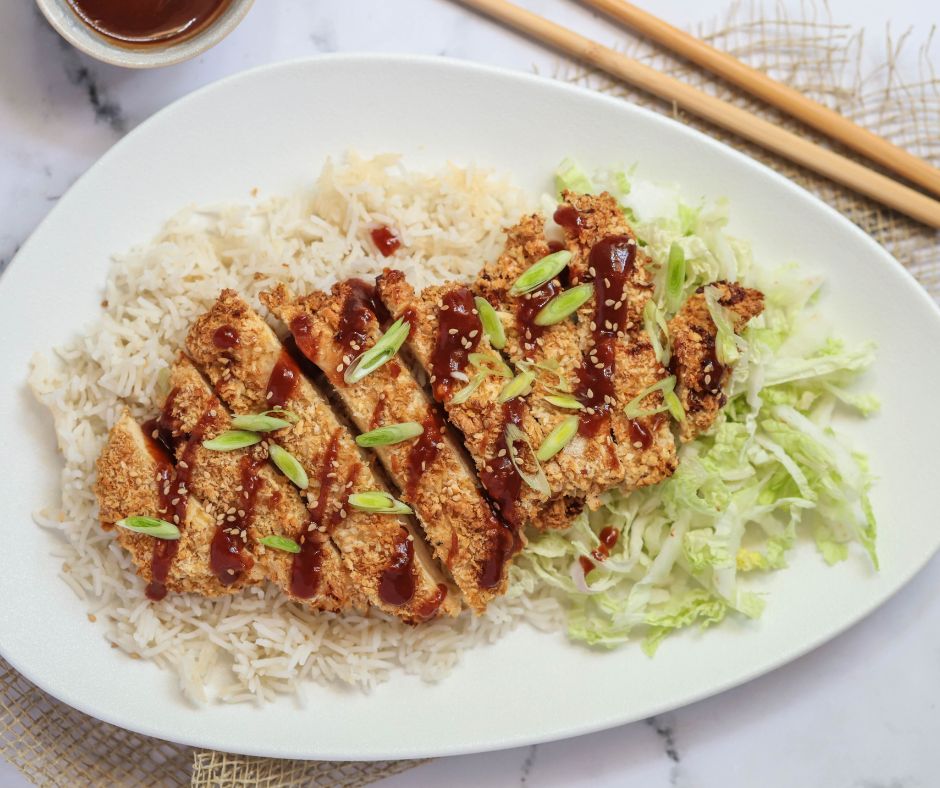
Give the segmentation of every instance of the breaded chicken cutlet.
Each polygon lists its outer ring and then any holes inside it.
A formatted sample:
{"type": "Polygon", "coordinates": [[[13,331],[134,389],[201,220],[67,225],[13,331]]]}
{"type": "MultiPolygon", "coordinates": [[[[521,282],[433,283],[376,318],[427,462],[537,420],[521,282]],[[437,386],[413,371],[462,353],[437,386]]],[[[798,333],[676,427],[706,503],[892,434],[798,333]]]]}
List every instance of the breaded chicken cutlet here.
{"type": "Polygon", "coordinates": [[[565,529],[585,506],[595,509],[612,487],[626,492],[663,481],[678,465],[673,416],[679,441],[689,441],[711,427],[726,401],[732,363],[720,364],[715,319],[738,333],[764,309],[762,293],[724,280],[699,288],[669,321],[664,335],[672,352],[654,349],[643,315],[654,294],[651,264],[613,196],[566,193],[553,218],[565,233],[565,244],[547,241],[543,217],[530,214],[508,229],[505,250],[468,285],[454,282],[415,291],[401,271],[387,269],[374,284],[354,279],[298,296],[282,285],[261,294],[261,301],[292,333],[289,350],[260,315],[235,292],[227,289],[189,331],[186,350],[172,367],[159,418],[141,428],[126,411],[113,428],[98,463],[97,495],[105,528],[130,517],[153,517],[179,527],[179,539],[161,539],[121,527],[117,533],[156,600],[168,591],[218,596],[270,579],[292,599],[318,611],[374,608],[413,624],[458,612],[464,600],[477,614],[507,589],[509,564],[525,543],[525,527],[565,529]],[[582,304],[544,320],[544,310],[574,287],[582,304]],[[552,273],[522,288],[515,283],[556,252],[552,273]],[[356,434],[391,428],[394,438],[367,436],[358,447],[356,434]],[[392,348],[375,363],[364,363],[384,347],[392,348]],[[665,405],[673,374],[675,398],[665,405]],[[390,341],[394,321],[399,342],[390,341]]]}
{"type": "Polygon", "coordinates": [[[413,508],[439,561],[448,568],[469,606],[481,613],[490,599],[506,591],[508,564],[503,557],[513,546],[513,531],[498,519],[479,490],[477,480],[435,404],[430,401],[405,364],[393,359],[359,381],[348,383],[343,375],[357,356],[375,345],[382,335],[373,286],[361,280],[350,280],[337,284],[330,293],[314,292],[297,299],[283,285],[261,295],[261,301],[290,328],[299,350],[323,371],[358,429],[363,433],[390,425],[417,424],[423,432],[407,440],[373,447],[404,501],[413,508]]]}

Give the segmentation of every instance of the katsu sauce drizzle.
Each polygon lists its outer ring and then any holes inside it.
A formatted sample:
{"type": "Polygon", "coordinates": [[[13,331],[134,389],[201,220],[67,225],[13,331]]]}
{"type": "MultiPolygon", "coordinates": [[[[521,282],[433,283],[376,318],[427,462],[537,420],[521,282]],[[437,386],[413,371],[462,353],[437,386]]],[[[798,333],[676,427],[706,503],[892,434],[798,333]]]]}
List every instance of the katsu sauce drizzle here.
{"type": "Polygon", "coordinates": [[[343,300],[340,318],[334,340],[342,349],[344,356],[344,364],[348,364],[365,349],[366,340],[370,337],[372,321],[376,320],[375,287],[361,279],[354,278],[345,281],[341,287],[345,295],[343,300]]]}
{"type": "Polygon", "coordinates": [[[235,514],[227,516],[235,519],[224,521],[218,524],[210,546],[210,568],[222,585],[231,585],[240,580],[253,565],[253,559],[243,552],[247,541],[247,529],[253,520],[258,493],[265,482],[258,473],[267,461],[265,457],[258,458],[249,452],[242,457],[240,465],[240,493],[235,514]]]}
{"type": "Polygon", "coordinates": [[[580,420],[579,432],[583,435],[595,437],[608,422],[609,413],[615,401],[613,380],[616,369],[616,342],[626,329],[628,309],[628,281],[635,268],[636,241],[627,235],[613,235],[604,238],[593,246],[590,253],[588,273],[594,284],[594,308],[591,326],[591,344],[579,370],[576,394],[587,408],[580,420]]]}
{"type": "Polygon", "coordinates": [[[595,561],[599,563],[603,562],[610,556],[610,552],[617,543],[620,535],[619,531],[610,526],[605,526],[598,535],[600,545],[592,551],[591,558],[584,556],[579,557],[579,562],[583,570],[585,575],[595,568],[595,561]]]}
{"type": "MultiPolygon", "coordinates": [[[[173,415],[179,390],[174,388],[168,395],[159,419],[145,423],[144,429],[148,442],[148,448],[156,464],[156,478],[159,489],[161,514],[181,529],[185,528],[189,494],[189,485],[192,472],[195,450],[201,442],[214,417],[211,407],[203,412],[187,436],[183,434],[181,422],[173,415]],[[159,443],[170,447],[178,462],[173,466],[171,458],[163,449],[159,443]],[[155,431],[161,443],[152,437],[155,431]]],[[[173,561],[179,549],[179,540],[156,539],[154,543],[151,559],[151,578],[145,593],[151,600],[158,601],[164,598],[167,592],[166,583],[173,561]]]]}
{"type": "Polygon", "coordinates": [[[389,564],[383,571],[379,581],[378,592],[380,599],[387,604],[393,606],[400,606],[407,603],[413,598],[415,591],[415,575],[413,538],[406,529],[402,528],[394,545],[392,558],[389,564]]]}
{"type": "Polygon", "coordinates": [[[401,246],[401,241],[389,227],[384,224],[371,230],[370,235],[376,247],[384,257],[388,257],[395,253],[401,246]]]}
{"type": "Polygon", "coordinates": [[[558,280],[551,280],[535,290],[520,297],[516,303],[516,316],[518,325],[523,336],[523,351],[526,358],[531,358],[536,347],[538,340],[548,328],[547,326],[540,326],[535,323],[535,318],[544,306],[563,290],[558,280]]]}
{"type": "Polygon", "coordinates": [[[301,373],[296,363],[286,350],[282,350],[268,380],[266,396],[267,405],[271,408],[283,408],[294,394],[299,384],[301,373]]]}
{"type": "Polygon", "coordinates": [[[470,353],[474,351],[480,342],[482,327],[479,317],[476,313],[472,292],[467,288],[461,285],[444,294],[438,314],[438,328],[435,346],[432,352],[430,362],[434,395],[437,400],[443,402],[449,398],[456,384],[464,384],[451,376],[453,372],[463,373],[468,363],[470,353]]]}
{"type": "Polygon", "coordinates": [[[300,552],[293,555],[290,587],[292,595],[306,599],[316,596],[322,577],[322,554],[323,544],[328,540],[326,515],[330,493],[336,479],[335,465],[342,428],[338,428],[332,434],[319,468],[318,477],[318,495],[315,507],[309,510],[309,522],[299,537],[300,552]]]}
{"type": "Polygon", "coordinates": [[[430,406],[422,424],[423,432],[414,441],[411,445],[407,461],[407,469],[406,496],[413,501],[421,477],[438,457],[443,439],[442,432],[442,424],[435,408],[430,406]]]}

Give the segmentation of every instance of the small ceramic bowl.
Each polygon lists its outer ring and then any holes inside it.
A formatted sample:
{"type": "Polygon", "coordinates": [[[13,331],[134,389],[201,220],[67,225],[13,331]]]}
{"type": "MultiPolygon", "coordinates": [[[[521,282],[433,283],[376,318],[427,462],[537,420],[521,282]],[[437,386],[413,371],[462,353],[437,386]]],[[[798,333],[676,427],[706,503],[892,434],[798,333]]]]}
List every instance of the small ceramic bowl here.
{"type": "Polygon", "coordinates": [[[254,0],[232,0],[225,10],[207,27],[192,37],[179,41],[135,47],[122,46],[98,33],[81,20],[67,0],[36,0],[39,8],[48,21],[64,39],[83,52],[103,62],[130,68],[153,68],[179,63],[201,54],[218,43],[237,27],[252,5],[254,0]]]}

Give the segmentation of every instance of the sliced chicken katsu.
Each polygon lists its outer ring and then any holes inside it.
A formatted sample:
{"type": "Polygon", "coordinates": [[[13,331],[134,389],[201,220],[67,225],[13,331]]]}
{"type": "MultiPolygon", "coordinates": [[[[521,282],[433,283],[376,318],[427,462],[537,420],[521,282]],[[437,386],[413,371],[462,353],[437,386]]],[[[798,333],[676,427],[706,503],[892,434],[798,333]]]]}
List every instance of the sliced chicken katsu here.
{"type": "MultiPolygon", "coordinates": [[[[579,328],[571,319],[544,327],[535,324],[536,315],[555,296],[563,290],[560,278],[556,278],[530,292],[518,295],[512,293],[512,286],[527,269],[552,252],[544,236],[544,219],[538,215],[525,216],[516,226],[508,229],[505,251],[498,259],[483,267],[473,288],[494,306],[503,325],[506,337],[504,352],[514,363],[531,362],[537,375],[528,403],[531,413],[546,434],[579,411],[554,405],[547,397],[557,396],[558,388],[572,388],[582,364],[579,328]]],[[[586,499],[591,509],[599,506],[601,493],[624,482],[624,472],[610,430],[576,435],[563,450],[542,465],[553,495],[586,499]]]]}
{"type": "MultiPolygon", "coordinates": [[[[626,418],[625,407],[639,394],[669,375],[660,363],[643,326],[643,310],[652,293],[652,283],[646,268],[648,258],[638,248],[635,236],[616,201],[610,194],[578,195],[565,191],[563,204],[555,211],[554,219],[564,230],[572,257],[569,267],[572,283],[592,282],[595,295],[577,312],[584,361],[578,373],[577,395],[588,408],[581,420],[580,432],[589,436],[612,428],[619,458],[624,468],[624,484],[631,488],[655,484],[672,474],[677,464],[675,443],[667,417],[661,414],[635,419],[626,418]]],[[[653,392],[641,404],[646,409],[654,409],[662,403],[661,392],[653,392]]]]}
{"type": "Polygon", "coordinates": [[[209,567],[222,585],[237,587],[261,576],[271,579],[291,598],[314,609],[337,610],[347,607],[365,608],[365,600],[353,584],[335,546],[324,533],[309,530],[311,517],[295,486],[269,462],[267,441],[227,452],[205,448],[202,440],[210,440],[231,429],[231,416],[192,362],[182,354],[170,369],[169,392],[163,402],[154,436],[175,447],[179,470],[186,470],[188,488],[217,519],[209,551],[209,567]],[[257,540],[272,536],[284,536],[301,545],[307,540],[318,540],[318,546],[296,555],[263,545],[257,540]]]}
{"type": "MultiPolygon", "coordinates": [[[[687,442],[709,429],[726,401],[724,390],[732,370],[721,364],[716,355],[717,328],[708,309],[703,287],[689,297],[668,325],[673,354],[670,367],[677,376],[676,393],[686,412],[686,419],[680,426],[680,438],[687,442]]],[[[739,334],[749,321],[763,312],[764,301],[762,292],[730,282],[720,281],[709,285],[719,292],[718,303],[728,311],[735,331],[739,334]]]]}
{"type": "MultiPolygon", "coordinates": [[[[225,289],[210,310],[196,321],[187,338],[188,351],[224,402],[238,414],[256,414],[281,406],[299,419],[290,429],[276,435],[276,442],[301,466],[309,481],[305,496],[318,532],[331,536],[354,583],[373,606],[412,623],[441,614],[455,615],[461,602],[443,578],[411,520],[400,515],[365,511],[350,505],[350,495],[386,490],[323,395],[308,381],[267,323],[236,292],[225,289]]],[[[305,541],[300,556],[308,549],[305,541]]]]}
{"type": "Polygon", "coordinates": [[[359,430],[365,432],[391,424],[416,423],[424,432],[404,441],[373,447],[394,483],[401,489],[401,498],[413,508],[438,559],[448,568],[469,605],[481,613],[490,599],[506,591],[508,564],[502,556],[513,547],[513,531],[496,517],[477,485],[476,478],[435,406],[407,368],[394,358],[357,382],[346,383],[343,373],[360,353],[375,345],[382,334],[373,285],[355,279],[337,284],[329,295],[318,291],[297,299],[283,285],[261,295],[262,302],[290,328],[299,350],[323,371],[359,430]]]}
{"type": "Polygon", "coordinates": [[[429,287],[417,295],[401,271],[387,270],[377,281],[377,293],[393,318],[404,318],[412,327],[407,341],[411,353],[428,375],[433,397],[442,403],[452,424],[463,434],[465,445],[475,463],[484,488],[504,519],[516,529],[518,548],[521,544],[523,525],[536,522],[545,527],[565,527],[572,517],[563,500],[551,501],[549,491],[539,489],[525,481],[513,461],[513,449],[515,461],[527,476],[537,472],[533,450],[540,445],[545,433],[530,413],[525,396],[516,396],[500,404],[499,395],[508,380],[497,375],[483,373],[480,363],[502,363],[484,333],[469,287],[459,284],[429,287]],[[510,428],[519,431],[526,441],[516,438],[510,448],[505,437],[510,428]],[[470,384],[476,386],[464,397],[470,384]]]}
{"type": "Polygon", "coordinates": [[[188,492],[186,476],[179,477],[169,454],[125,410],[112,428],[105,446],[97,461],[97,478],[93,487],[99,503],[99,517],[104,528],[111,529],[115,523],[129,517],[149,517],[177,524],[180,534],[179,539],[163,539],[116,527],[117,540],[129,553],[141,576],[147,583],[147,596],[154,600],[162,599],[168,592],[195,593],[211,597],[231,593],[236,587],[221,584],[209,565],[210,546],[216,529],[215,518],[199,500],[188,492]]]}

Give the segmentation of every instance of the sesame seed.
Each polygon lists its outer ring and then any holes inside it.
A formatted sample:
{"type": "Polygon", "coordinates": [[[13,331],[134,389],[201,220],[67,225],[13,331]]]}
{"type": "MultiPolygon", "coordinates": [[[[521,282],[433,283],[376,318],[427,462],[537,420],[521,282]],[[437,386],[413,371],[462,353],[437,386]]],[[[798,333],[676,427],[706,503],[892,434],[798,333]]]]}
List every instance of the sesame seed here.
{"type": "Polygon", "coordinates": [[[636,448],[642,448],[642,442],[638,441],[634,441],[636,442],[633,442],[633,446],[636,448]]]}
{"type": "Polygon", "coordinates": [[[457,333],[457,329],[455,328],[452,328],[448,329],[448,334],[452,335],[456,335],[457,333]]]}
{"type": "Polygon", "coordinates": [[[341,363],[337,365],[336,370],[338,372],[342,371],[343,369],[343,364],[341,363]]]}

